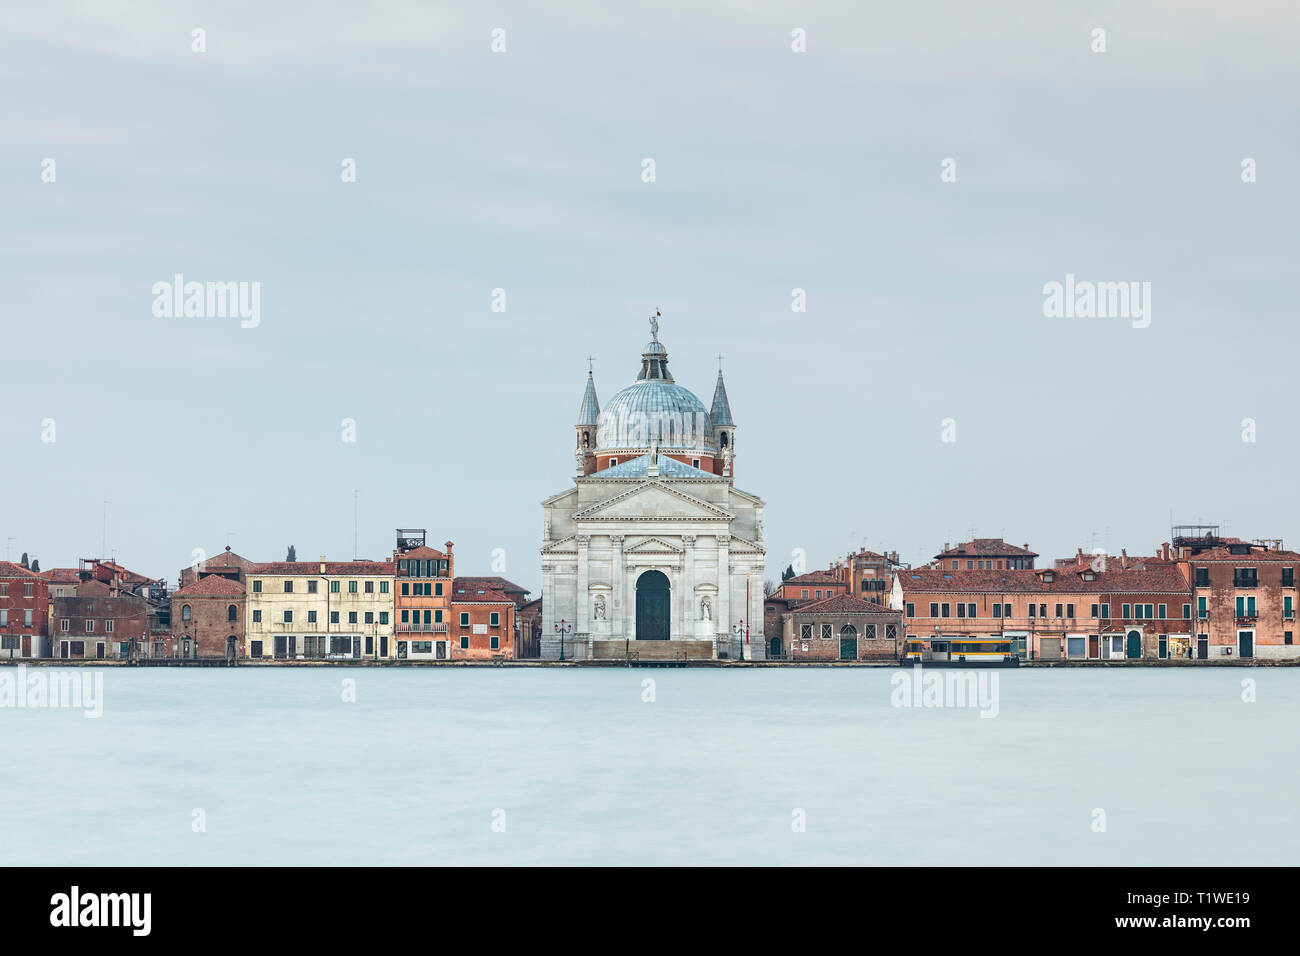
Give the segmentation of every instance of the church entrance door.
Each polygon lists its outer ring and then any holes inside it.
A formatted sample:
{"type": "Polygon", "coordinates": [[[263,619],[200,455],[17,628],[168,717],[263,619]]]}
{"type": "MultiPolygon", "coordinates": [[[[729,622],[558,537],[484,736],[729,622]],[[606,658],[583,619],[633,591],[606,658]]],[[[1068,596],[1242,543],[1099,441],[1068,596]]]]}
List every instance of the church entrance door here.
{"type": "Polygon", "coordinates": [[[668,640],[670,636],[670,585],[668,579],[662,572],[651,570],[641,575],[637,580],[636,591],[636,640],[668,640]]]}

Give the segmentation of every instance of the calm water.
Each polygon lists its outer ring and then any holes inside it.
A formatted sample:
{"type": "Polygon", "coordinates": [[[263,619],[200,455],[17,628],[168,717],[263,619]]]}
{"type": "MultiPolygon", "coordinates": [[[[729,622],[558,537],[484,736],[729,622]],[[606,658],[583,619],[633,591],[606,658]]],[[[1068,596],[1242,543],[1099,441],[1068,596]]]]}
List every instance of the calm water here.
{"type": "Polygon", "coordinates": [[[0,794],[8,811],[0,861],[7,864],[670,864],[683,863],[1040,864],[1294,864],[1300,855],[1291,804],[1300,784],[1296,730],[1300,723],[1300,669],[1029,669],[999,672],[999,716],[984,720],[972,709],[903,709],[890,706],[891,669],[258,669],[237,670],[104,670],[104,716],[88,721],[79,712],[0,709],[0,794]],[[1242,703],[1241,680],[1257,681],[1257,703],[1242,703]],[[1106,812],[1106,833],[1092,832],[1093,808],[1106,812]],[[343,680],[356,680],[356,702],[342,702],[343,680]],[[206,832],[192,832],[194,809],[206,813],[206,832]],[[806,832],[791,831],[796,807],[806,814],[806,832]],[[655,702],[642,701],[646,678],[655,681],[655,702]],[[495,810],[504,810],[505,832],[491,829],[495,810]]]}

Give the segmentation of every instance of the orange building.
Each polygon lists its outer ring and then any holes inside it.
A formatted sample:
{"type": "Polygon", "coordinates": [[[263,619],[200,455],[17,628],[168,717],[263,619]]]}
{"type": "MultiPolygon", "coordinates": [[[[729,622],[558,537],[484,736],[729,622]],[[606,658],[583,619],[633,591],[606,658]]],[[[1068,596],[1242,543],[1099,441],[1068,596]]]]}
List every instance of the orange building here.
{"type": "Polygon", "coordinates": [[[934,558],[939,565],[948,570],[976,570],[1033,569],[1038,554],[1030,550],[1027,544],[1022,547],[1013,546],[1000,538],[975,538],[969,542],[960,543],[951,548],[945,542],[944,549],[934,558]]]}
{"type": "Polygon", "coordinates": [[[427,546],[425,529],[397,529],[397,545],[392,556],[396,571],[394,604],[396,655],[398,659],[448,660],[452,655],[451,636],[453,568],[452,541],[445,542],[445,553],[427,546]]]}
{"type": "Polygon", "coordinates": [[[968,570],[934,567],[898,571],[891,597],[891,606],[902,611],[907,638],[927,642],[939,660],[952,640],[963,637],[1002,637],[1022,659],[1060,659],[1099,660],[1190,657],[1193,622],[1192,590],[1182,570],[1171,562],[1158,559],[1112,559],[1100,569],[1088,561],[1067,568],[968,570]]]}
{"type": "Polygon", "coordinates": [[[464,579],[459,579],[454,583],[452,596],[451,659],[490,660],[496,658],[515,659],[515,602],[503,592],[486,587],[465,583],[464,579]]]}
{"type": "Polygon", "coordinates": [[[809,600],[821,600],[834,596],[850,593],[850,582],[840,570],[833,567],[829,569],[810,572],[790,578],[782,582],[773,596],[792,601],[809,600]]]}

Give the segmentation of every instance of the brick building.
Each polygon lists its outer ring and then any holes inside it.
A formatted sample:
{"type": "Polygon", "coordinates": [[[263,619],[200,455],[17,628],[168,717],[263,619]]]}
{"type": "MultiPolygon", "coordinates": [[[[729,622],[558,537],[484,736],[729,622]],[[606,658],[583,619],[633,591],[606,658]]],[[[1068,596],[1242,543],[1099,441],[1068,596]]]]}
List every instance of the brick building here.
{"type": "Polygon", "coordinates": [[[934,559],[937,565],[949,570],[1014,570],[1033,569],[1038,554],[1030,550],[1027,544],[1022,547],[1013,546],[1000,538],[975,538],[969,542],[959,543],[954,548],[945,543],[944,548],[934,559]]]}
{"type": "Polygon", "coordinates": [[[6,561],[0,561],[0,658],[36,658],[49,656],[48,581],[41,574],[21,565],[6,561]]]}
{"type": "Polygon", "coordinates": [[[1192,630],[1192,593],[1185,574],[1172,562],[1155,559],[1130,559],[1125,556],[1097,566],[1088,561],[1066,568],[1039,569],[965,570],[938,566],[897,572],[889,604],[903,612],[906,637],[928,642],[940,660],[949,641],[962,637],[999,637],[1007,639],[1020,658],[1097,660],[1188,657],[1192,630]]]}
{"type": "Polygon", "coordinates": [[[77,585],[73,594],[60,596],[54,600],[55,631],[52,637],[53,655],[62,659],[115,659],[133,656],[166,657],[170,651],[169,641],[151,633],[151,607],[145,598],[119,584],[88,578],[77,585]]]}
{"type": "Polygon", "coordinates": [[[516,659],[535,659],[541,657],[541,639],[542,599],[539,598],[516,606],[516,628],[517,634],[516,659]]]}
{"type": "Polygon", "coordinates": [[[765,601],[765,612],[770,605],[780,623],[776,630],[764,632],[769,636],[768,656],[776,658],[797,661],[859,660],[896,660],[903,644],[902,612],[844,593],[838,593],[820,600],[799,601],[783,611],[776,610],[783,599],[765,601]]]}
{"type": "Polygon", "coordinates": [[[1173,547],[1163,546],[1165,552],[1175,558],[1193,587],[1195,604],[1196,658],[1201,659],[1247,658],[1288,659],[1300,657],[1300,646],[1295,643],[1297,594],[1296,583],[1300,554],[1282,549],[1282,541],[1254,542],[1218,537],[1216,528],[1206,528],[1200,534],[1175,536],[1173,547]]]}
{"type": "Polygon", "coordinates": [[[515,602],[503,592],[467,583],[465,579],[455,579],[452,596],[451,659],[515,659],[515,602]]]}
{"type": "Polygon", "coordinates": [[[245,637],[245,585],[221,574],[210,574],[192,581],[171,594],[173,640],[177,655],[184,658],[222,658],[230,660],[246,656],[245,637]]]}
{"type": "Polygon", "coordinates": [[[849,593],[851,584],[844,572],[832,565],[829,569],[809,572],[787,579],[780,584],[773,595],[792,600],[821,600],[828,597],[849,593]]]}
{"type": "Polygon", "coordinates": [[[181,569],[179,576],[179,586],[183,588],[204,577],[213,575],[243,583],[246,571],[256,563],[231,550],[227,545],[223,551],[205,560],[181,569]]]}

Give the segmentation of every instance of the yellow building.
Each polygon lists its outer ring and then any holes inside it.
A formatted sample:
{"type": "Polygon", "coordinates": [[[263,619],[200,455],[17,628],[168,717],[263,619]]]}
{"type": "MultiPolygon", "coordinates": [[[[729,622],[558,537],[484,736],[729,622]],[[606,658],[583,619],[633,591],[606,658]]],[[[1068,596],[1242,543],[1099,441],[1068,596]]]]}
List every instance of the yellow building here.
{"type": "Polygon", "coordinates": [[[281,660],[384,659],[393,656],[394,598],[395,565],[390,561],[327,562],[322,555],[319,561],[252,564],[245,572],[247,587],[246,645],[248,658],[272,658],[281,660]]]}

